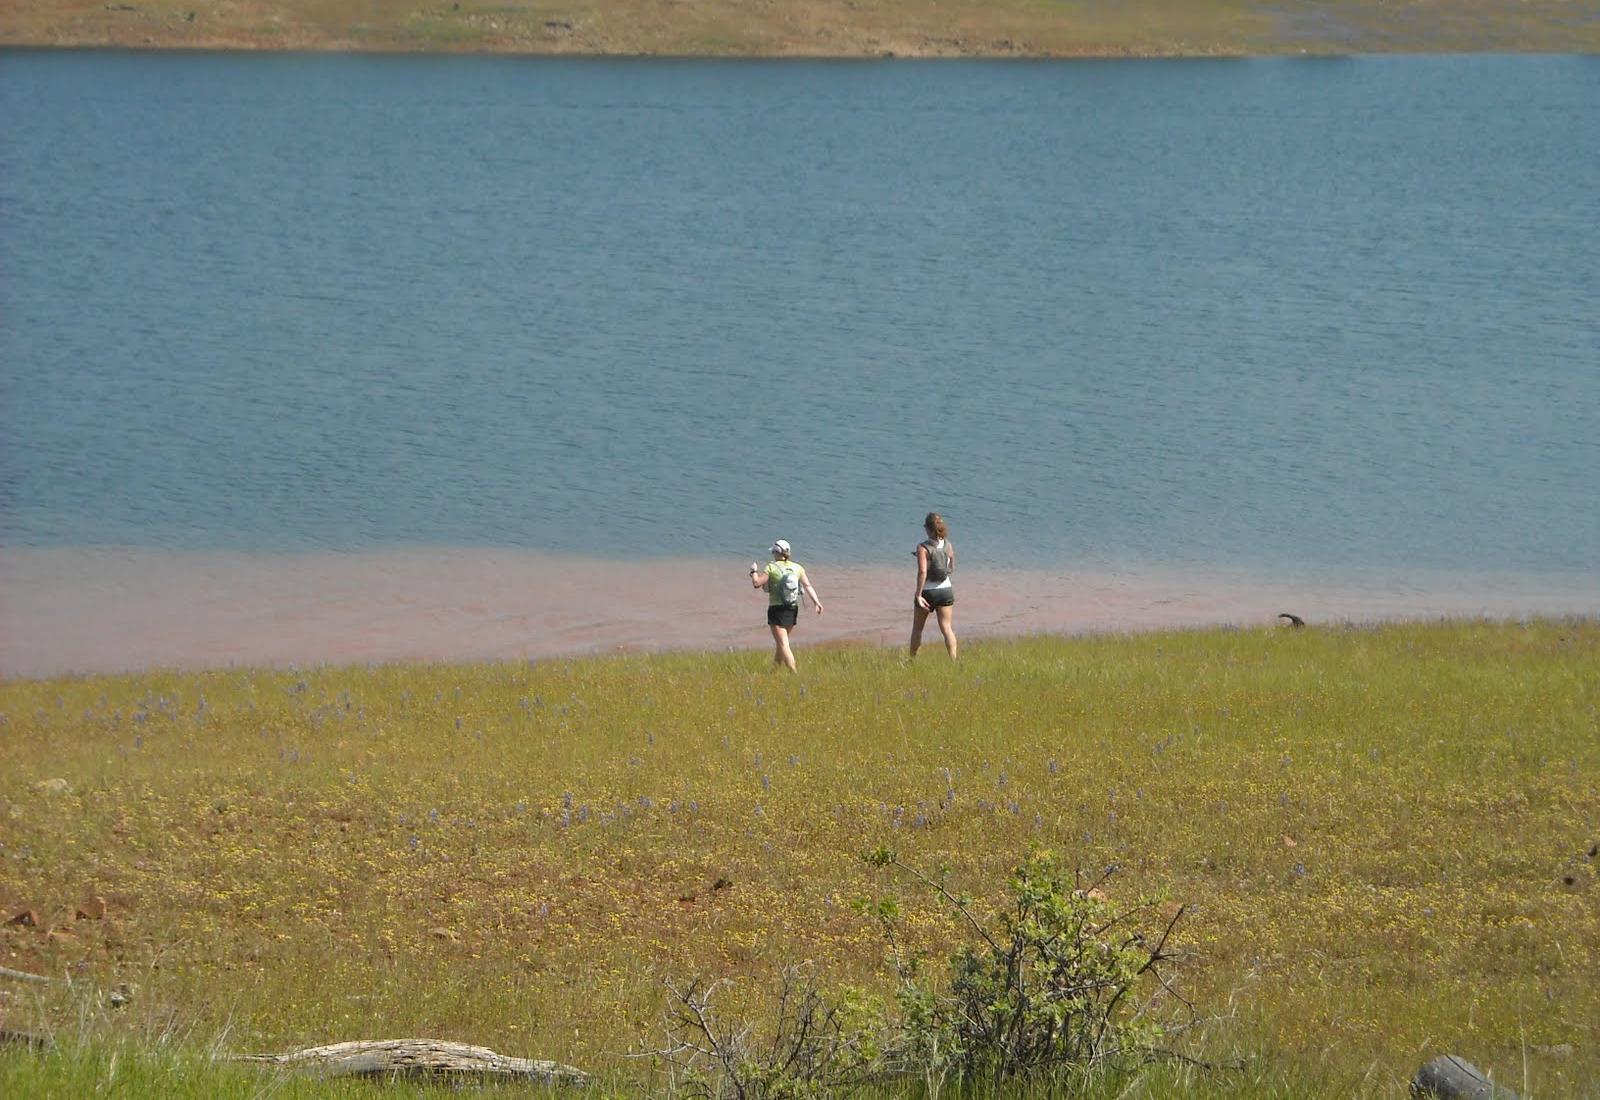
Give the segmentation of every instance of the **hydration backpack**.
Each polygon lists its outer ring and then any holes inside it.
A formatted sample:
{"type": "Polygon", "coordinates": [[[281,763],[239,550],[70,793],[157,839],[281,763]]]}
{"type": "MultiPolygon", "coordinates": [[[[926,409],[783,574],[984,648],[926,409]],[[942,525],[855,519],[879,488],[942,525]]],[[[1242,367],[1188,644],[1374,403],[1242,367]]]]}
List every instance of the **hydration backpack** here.
{"type": "Polygon", "coordinates": [[[783,605],[790,607],[799,607],[801,602],[800,572],[797,566],[790,562],[785,562],[780,565],[782,572],[779,581],[779,594],[783,605]]]}

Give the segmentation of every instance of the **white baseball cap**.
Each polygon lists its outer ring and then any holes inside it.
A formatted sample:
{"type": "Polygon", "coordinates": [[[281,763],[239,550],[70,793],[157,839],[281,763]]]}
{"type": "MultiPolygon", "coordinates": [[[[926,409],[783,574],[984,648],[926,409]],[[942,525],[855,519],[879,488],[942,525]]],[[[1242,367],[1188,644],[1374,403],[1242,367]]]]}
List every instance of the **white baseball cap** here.
{"type": "Polygon", "coordinates": [[[774,542],[771,548],[771,552],[775,555],[781,555],[788,556],[791,552],[791,547],[788,541],[780,538],[774,542]]]}

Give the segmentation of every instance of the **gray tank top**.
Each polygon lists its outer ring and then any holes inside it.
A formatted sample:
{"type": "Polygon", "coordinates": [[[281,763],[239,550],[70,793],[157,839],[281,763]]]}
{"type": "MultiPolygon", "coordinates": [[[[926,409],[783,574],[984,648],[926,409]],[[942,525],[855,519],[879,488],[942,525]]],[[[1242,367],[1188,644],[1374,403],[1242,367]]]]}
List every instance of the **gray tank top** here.
{"type": "Polygon", "coordinates": [[[947,540],[941,545],[926,539],[921,545],[928,550],[928,562],[925,587],[931,587],[942,583],[949,577],[949,550],[947,540]]]}

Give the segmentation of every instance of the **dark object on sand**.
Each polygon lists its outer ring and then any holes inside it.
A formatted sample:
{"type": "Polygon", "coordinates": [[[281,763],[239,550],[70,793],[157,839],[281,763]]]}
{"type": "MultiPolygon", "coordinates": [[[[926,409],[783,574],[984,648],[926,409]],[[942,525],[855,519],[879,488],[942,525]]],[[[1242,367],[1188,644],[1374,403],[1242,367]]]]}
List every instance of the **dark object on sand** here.
{"type": "Polygon", "coordinates": [[[1288,625],[1295,628],[1303,627],[1306,625],[1304,619],[1292,613],[1284,612],[1278,614],[1277,618],[1288,620],[1288,625]]]}
{"type": "Polygon", "coordinates": [[[1434,1059],[1420,1069],[1411,1083],[1411,1094],[1417,1098],[1435,1097],[1441,1100],[1518,1100],[1517,1094],[1505,1087],[1494,1082],[1470,1063],[1456,1056],[1446,1055],[1434,1059]]]}
{"type": "Polygon", "coordinates": [[[350,1076],[384,1078],[438,1078],[519,1079],[547,1085],[583,1085],[590,1079],[583,1071],[556,1062],[508,1057],[483,1047],[456,1042],[427,1039],[353,1041],[304,1049],[281,1055],[234,1055],[234,1061],[260,1062],[305,1070],[321,1076],[350,1076]]]}

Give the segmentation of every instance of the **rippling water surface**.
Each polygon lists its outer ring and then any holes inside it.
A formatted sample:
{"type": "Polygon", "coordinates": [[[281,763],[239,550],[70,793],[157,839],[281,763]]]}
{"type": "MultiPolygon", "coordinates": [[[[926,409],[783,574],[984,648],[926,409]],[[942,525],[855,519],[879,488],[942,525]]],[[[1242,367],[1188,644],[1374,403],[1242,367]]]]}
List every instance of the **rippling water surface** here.
{"type": "Polygon", "coordinates": [[[948,514],[968,561],[1006,567],[1315,570],[1349,580],[1440,570],[1560,577],[1596,574],[1600,523],[1600,66],[1593,58],[1497,56],[1245,62],[889,63],[579,61],[467,58],[3,53],[0,77],[0,547],[371,553],[404,546],[490,547],[591,556],[749,559],[781,532],[814,561],[900,564],[927,508],[948,514]]]}

